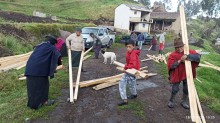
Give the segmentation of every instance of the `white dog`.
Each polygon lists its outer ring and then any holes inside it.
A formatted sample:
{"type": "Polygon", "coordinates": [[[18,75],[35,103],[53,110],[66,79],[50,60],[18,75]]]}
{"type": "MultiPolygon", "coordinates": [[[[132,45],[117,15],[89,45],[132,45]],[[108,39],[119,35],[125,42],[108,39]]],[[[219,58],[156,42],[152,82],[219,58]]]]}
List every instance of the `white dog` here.
{"type": "Polygon", "coordinates": [[[116,59],[116,54],[112,52],[107,52],[103,50],[100,51],[102,55],[104,58],[104,62],[102,63],[107,64],[107,59],[110,58],[111,58],[111,63],[109,64],[113,64],[113,63],[116,59]]]}

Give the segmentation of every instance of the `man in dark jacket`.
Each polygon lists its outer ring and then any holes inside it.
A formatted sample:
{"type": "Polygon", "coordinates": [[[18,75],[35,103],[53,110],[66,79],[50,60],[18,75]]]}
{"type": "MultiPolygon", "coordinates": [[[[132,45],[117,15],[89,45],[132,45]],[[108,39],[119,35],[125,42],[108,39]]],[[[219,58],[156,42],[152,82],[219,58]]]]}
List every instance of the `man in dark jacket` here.
{"type": "Polygon", "coordinates": [[[49,86],[49,81],[48,77],[49,75],[52,79],[54,77],[54,73],[56,69],[57,65],[61,65],[61,56],[59,52],[54,45],[58,42],[57,41],[55,37],[51,36],[47,36],[46,38],[46,42],[40,44],[36,46],[33,52],[28,60],[25,71],[25,76],[28,78],[26,79],[27,83],[28,102],[27,106],[33,109],[37,109],[43,105],[50,105],[54,103],[54,100],[48,100],[49,86]]]}
{"type": "Polygon", "coordinates": [[[191,54],[187,55],[184,55],[184,45],[181,39],[179,38],[177,39],[175,39],[174,42],[175,51],[170,54],[168,58],[168,66],[169,78],[170,82],[172,85],[172,90],[170,99],[168,103],[168,107],[171,108],[175,107],[174,106],[174,103],[175,97],[179,90],[179,86],[182,81],[183,83],[183,96],[181,104],[181,106],[185,108],[185,109],[189,109],[189,105],[187,103],[188,96],[188,92],[186,76],[185,63],[184,65],[185,60],[187,60],[191,61],[192,65],[192,71],[194,79],[196,76],[196,66],[197,68],[200,61],[201,56],[194,50],[190,50],[189,53],[191,54]]]}

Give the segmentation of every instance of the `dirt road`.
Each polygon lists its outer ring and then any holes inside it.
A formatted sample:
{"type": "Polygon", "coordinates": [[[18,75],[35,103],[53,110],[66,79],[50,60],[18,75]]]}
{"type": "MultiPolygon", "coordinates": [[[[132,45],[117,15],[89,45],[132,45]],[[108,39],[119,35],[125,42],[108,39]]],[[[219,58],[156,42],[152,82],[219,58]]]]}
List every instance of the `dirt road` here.
{"type": "MultiPolygon", "coordinates": [[[[190,111],[182,108],[180,104],[182,92],[179,93],[176,100],[176,105],[174,109],[168,109],[167,104],[170,94],[170,85],[167,80],[162,77],[161,75],[157,75],[146,80],[142,80],[137,82],[138,86],[138,98],[131,101],[129,99],[129,105],[133,105],[131,104],[139,101],[143,108],[139,110],[144,112],[144,118],[134,114],[131,109],[127,109],[123,110],[116,105],[120,100],[118,89],[118,85],[103,90],[95,91],[91,87],[87,88],[80,88],[79,93],[78,100],[73,105],[68,103],[66,100],[69,95],[69,90],[65,88],[62,92],[62,96],[58,100],[58,106],[53,111],[49,113],[49,119],[40,119],[31,122],[38,123],[46,122],[53,123],[69,122],[74,123],[191,123],[191,120],[187,118],[190,114],[190,111]]],[[[97,60],[91,59],[87,60],[84,64],[85,68],[88,72],[82,74],[82,80],[87,80],[110,76],[118,74],[120,72],[116,70],[114,65],[106,64],[108,65],[103,64],[103,58],[97,60]]],[[[216,114],[211,111],[207,107],[203,105],[204,114],[207,116],[207,123],[216,123],[220,120],[220,116],[216,114]],[[208,118],[208,116],[213,116],[216,118],[208,118]]],[[[125,57],[124,59],[125,51],[124,47],[113,51],[117,54],[117,60],[121,62],[125,63],[125,57]]],[[[141,63],[141,66],[148,66],[149,72],[159,72],[152,60],[147,62],[141,63]]],[[[141,59],[145,58],[146,51],[142,51],[140,58],[141,59]]],[[[150,50],[149,54],[154,54],[157,52],[151,52],[150,50]]]]}

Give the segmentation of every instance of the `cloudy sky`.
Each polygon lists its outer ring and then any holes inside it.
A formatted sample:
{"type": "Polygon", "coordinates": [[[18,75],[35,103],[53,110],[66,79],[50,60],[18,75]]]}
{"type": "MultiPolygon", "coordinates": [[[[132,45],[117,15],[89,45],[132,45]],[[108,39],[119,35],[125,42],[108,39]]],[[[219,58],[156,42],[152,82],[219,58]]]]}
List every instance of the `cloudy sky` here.
{"type": "MultiPolygon", "coordinates": [[[[169,11],[172,12],[178,11],[177,10],[178,3],[176,2],[179,0],[171,0],[172,4],[172,6],[171,10],[167,10],[169,11]]],[[[150,0],[151,2],[151,7],[155,1],[161,1],[159,0],[150,0]]]]}

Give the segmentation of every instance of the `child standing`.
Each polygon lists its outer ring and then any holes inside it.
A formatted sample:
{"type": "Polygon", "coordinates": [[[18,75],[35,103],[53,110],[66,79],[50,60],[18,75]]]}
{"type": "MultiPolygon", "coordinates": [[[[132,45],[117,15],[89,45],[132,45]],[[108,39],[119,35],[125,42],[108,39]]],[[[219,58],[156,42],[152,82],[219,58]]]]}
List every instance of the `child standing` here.
{"type": "MultiPolygon", "coordinates": [[[[120,106],[129,104],[128,103],[127,99],[133,99],[137,97],[136,84],[136,77],[125,73],[122,77],[119,83],[119,90],[122,101],[122,102],[118,104],[120,106]],[[130,89],[131,96],[127,97],[126,90],[127,83],[129,85],[129,89],[130,89]]],[[[127,49],[126,56],[126,64],[124,68],[124,71],[128,69],[133,69],[140,70],[140,63],[139,58],[138,58],[140,54],[140,50],[135,50],[134,47],[134,41],[130,40],[125,44],[127,49]]]]}

